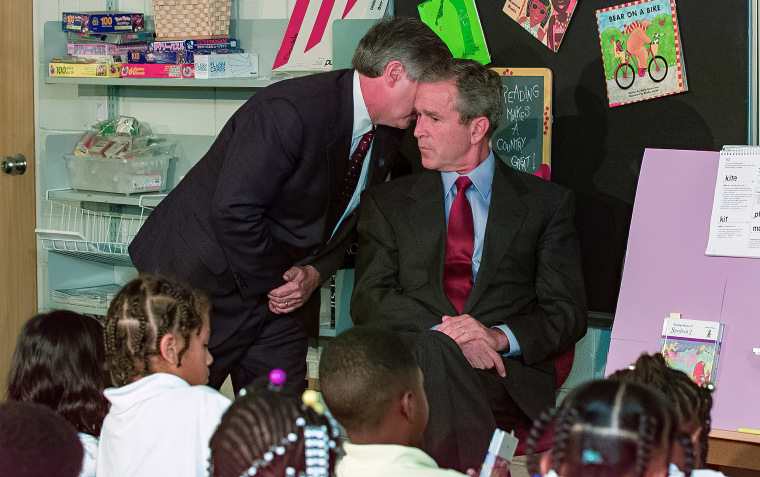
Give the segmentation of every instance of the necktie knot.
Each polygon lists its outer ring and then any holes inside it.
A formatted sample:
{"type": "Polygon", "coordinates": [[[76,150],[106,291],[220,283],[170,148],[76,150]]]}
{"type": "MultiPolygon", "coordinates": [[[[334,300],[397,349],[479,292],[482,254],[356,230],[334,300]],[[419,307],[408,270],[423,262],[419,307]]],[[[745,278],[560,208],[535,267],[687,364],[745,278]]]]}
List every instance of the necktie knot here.
{"type": "Polygon", "coordinates": [[[464,192],[473,184],[469,177],[465,176],[460,176],[455,182],[455,184],[457,188],[457,194],[464,192]]]}

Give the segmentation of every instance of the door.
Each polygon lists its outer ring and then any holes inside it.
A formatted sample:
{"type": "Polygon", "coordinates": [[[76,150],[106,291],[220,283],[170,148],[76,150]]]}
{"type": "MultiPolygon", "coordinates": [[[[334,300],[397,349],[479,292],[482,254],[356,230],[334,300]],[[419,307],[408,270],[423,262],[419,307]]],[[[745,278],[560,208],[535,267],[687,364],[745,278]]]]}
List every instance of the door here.
{"type": "Polygon", "coordinates": [[[35,41],[33,29],[32,0],[7,0],[0,2],[0,88],[0,161],[5,162],[0,177],[0,401],[5,399],[6,381],[10,360],[21,325],[37,311],[36,286],[36,240],[34,231],[36,202],[34,162],[34,65],[33,46],[35,41]],[[22,159],[19,154],[26,159],[26,168],[23,172],[22,159]]]}

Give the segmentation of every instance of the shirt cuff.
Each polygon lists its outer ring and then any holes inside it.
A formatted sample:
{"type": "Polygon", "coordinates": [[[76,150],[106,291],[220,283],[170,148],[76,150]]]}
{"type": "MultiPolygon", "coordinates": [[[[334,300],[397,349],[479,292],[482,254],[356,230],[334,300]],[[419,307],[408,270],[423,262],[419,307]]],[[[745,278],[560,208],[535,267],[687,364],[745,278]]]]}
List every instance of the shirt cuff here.
{"type": "Polygon", "coordinates": [[[514,334],[507,325],[500,325],[493,327],[501,330],[507,336],[510,347],[508,353],[501,355],[505,357],[519,356],[521,352],[520,346],[514,334]]]}

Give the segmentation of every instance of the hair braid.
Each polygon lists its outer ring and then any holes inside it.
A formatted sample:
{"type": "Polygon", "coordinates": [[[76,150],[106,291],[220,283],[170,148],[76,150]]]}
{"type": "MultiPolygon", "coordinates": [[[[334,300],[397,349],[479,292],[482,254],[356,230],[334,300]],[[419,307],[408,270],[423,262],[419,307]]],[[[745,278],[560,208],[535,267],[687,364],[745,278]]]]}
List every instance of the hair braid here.
{"type": "Polygon", "coordinates": [[[579,414],[577,410],[572,408],[568,408],[558,416],[556,421],[552,449],[552,468],[559,469],[561,463],[565,461],[568,455],[571,434],[573,425],[579,421],[579,414]]]}
{"type": "Polygon", "coordinates": [[[183,354],[189,347],[190,337],[193,332],[199,332],[203,325],[203,315],[207,313],[210,307],[208,300],[200,292],[192,291],[166,279],[147,275],[143,275],[127,283],[117,294],[109,306],[105,330],[107,347],[106,354],[106,366],[111,372],[117,385],[122,386],[131,382],[138,376],[151,373],[151,358],[159,353],[161,339],[168,333],[175,333],[183,339],[183,347],[178,354],[179,366],[183,354]]]}
{"type": "Polygon", "coordinates": [[[683,471],[684,475],[689,476],[694,468],[694,461],[693,444],[691,440],[689,435],[683,432],[679,432],[677,437],[684,451],[684,466],[683,471]]]}
{"type": "Polygon", "coordinates": [[[653,447],[655,443],[655,433],[656,423],[653,417],[648,415],[642,414],[639,418],[638,438],[636,444],[636,462],[634,475],[637,477],[643,477],[649,465],[652,454],[653,447]]]}
{"type": "Polygon", "coordinates": [[[526,461],[528,470],[531,475],[541,475],[538,463],[538,457],[535,453],[537,445],[542,436],[545,434],[552,424],[557,410],[553,408],[542,412],[540,416],[534,421],[528,437],[526,441],[526,451],[527,459],[526,461]]]}

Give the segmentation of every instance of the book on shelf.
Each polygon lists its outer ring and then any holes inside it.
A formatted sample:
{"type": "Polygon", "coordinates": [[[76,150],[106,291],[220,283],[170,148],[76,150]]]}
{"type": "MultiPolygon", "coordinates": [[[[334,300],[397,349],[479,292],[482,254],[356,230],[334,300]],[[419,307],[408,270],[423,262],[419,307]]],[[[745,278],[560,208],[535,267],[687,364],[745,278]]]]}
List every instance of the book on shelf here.
{"type": "Polygon", "coordinates": [[[662,354],[670,367],[683,371],[698,385],[715,381],[717,370],[723,331],[723,324],[718,322],[669,317],[664,320],[660,348],[662,354]]]}
{"type": "Polygon", "coordinates": [[[676,13],[675,0],[640,0],[603,9],[597,10],[596,14],[609,106],[613,107],[687,91],[688,87],[684,66],[681,34],[676,13]]]}

